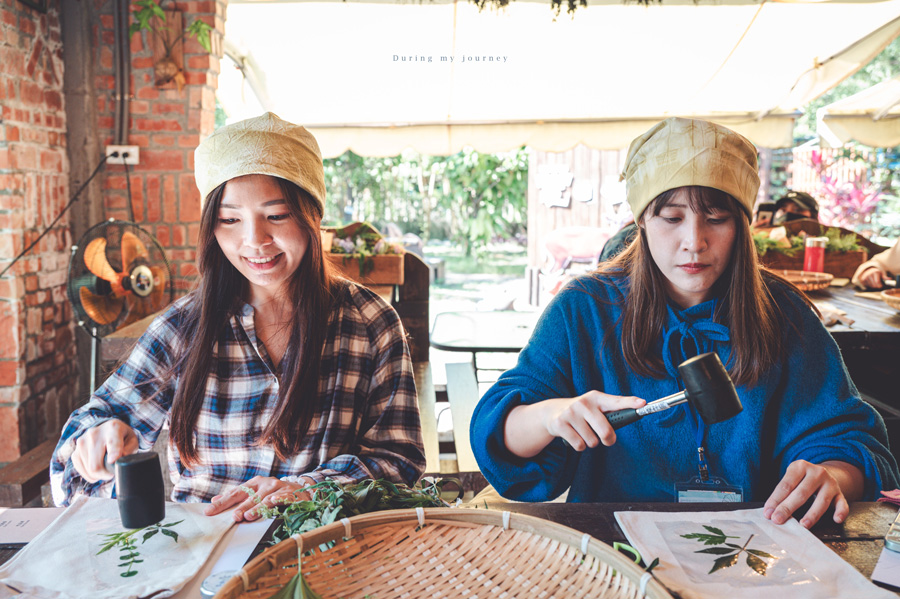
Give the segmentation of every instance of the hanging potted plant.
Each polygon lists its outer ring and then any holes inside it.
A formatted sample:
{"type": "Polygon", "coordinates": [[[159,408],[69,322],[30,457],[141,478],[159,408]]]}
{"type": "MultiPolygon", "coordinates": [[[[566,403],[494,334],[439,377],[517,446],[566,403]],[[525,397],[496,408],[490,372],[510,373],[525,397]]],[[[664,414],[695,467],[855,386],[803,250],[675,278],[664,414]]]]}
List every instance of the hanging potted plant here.
{"type": "Polygon", "coordinates": [[[163,10],[155,0],[135,0],[133,12],[134,21],[129,28],[129,36],[144,30],[150,32],[151,44],[154,48],[154,83],[158,88],[173,83],[180,92],[185,83],[183,68],[182,42],[186,36],[194,38],[207,52],[211,52],[211,35],[212,27],[200,19],[196,19],[186,28],[182,28],[182,12],[173,10],[163,10]]]}

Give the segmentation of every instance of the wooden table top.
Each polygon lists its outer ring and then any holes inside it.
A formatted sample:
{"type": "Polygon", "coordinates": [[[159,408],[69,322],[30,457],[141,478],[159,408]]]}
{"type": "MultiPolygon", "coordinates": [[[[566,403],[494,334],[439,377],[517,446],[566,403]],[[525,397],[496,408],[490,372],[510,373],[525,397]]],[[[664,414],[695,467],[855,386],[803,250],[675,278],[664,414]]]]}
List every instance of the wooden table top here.
{"type": "Polygon", "coordinates": [[[857,296],[854,288],[850,285],[843,287],[830,287],[825,290],[810,293],[809,297],[815,304],[826,302],[846,312],[854,321],[850,326],[840,323],[827,328],[843,352],[865,350],[900,351],[900,313],[881,301],[857,296]]]}

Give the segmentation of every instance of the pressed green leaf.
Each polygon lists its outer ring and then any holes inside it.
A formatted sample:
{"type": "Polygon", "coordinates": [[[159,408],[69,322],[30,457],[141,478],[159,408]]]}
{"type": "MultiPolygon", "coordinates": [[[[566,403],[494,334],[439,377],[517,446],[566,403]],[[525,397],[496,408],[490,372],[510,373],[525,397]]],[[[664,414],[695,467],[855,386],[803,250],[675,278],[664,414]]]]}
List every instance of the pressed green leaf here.
{"type": "Polygon", "coordinates": [[[718,536],[726,536],[724,532],[718,528],[706,525],[703,525],[704,528],[718,536]]]}
{"type": "Polygon", "coordinates": [[[765,577],[767,570],[768,565],[766,562],[755,555],[748,553],[746,561],[747,565],[759,574],[765,577]]]}
{"type": "Polygon", "coordinates": [[[763,551],[751,549],[746,550],[752,554],[759,557],[763,558],[774,559],[778,559],[778,557],[763,551]]]}
{"type": "Polygon", "coordinates": [[[121,573],[120,574],[121,577],[131,577],[135,576],[139,572],[135,571],[130,571],[121,573]]]}
{"type": "Polygon", "coordinates": [[[712,568],[707,574],[711,574],[719,570],[730,567],[736,564],[740,555],[736,552],[735,554],[721,557],[715,560],[714,564],[712,568]]]}
{"type": "Polygon", "coordinates": [[[166,524],[163,524],[160,526],[165,527],[171,527],[179,524],[183,522],[184,521],[183,519],[178,521],[166,524]]]}
{"type": "Polygon", "coordinates": [[[143,535],[142,539],[142,543],[146,542],[149,538],[153,537],[161,529],[153,529],[148,531],[143,535]]]}
{"type": "Polygon", "coordinates": [[[171,538],[176,542],[177,542],[179,537],[178,535],[179,534],[174,531],[165,528],[161,528],[160,531],[163,534],[171,538]]]}
{"type": "Polygon", "coordinates": [[[714,547],[695,551],[695,553],[713,554],[720,555],[729,554],[734,552],[734,549],[726,547],[714,547]]]}
{"type": "Polygon", "coordinates": [[[739,545],[732,543],[724,543],[724,545],[737,549],[743,549],[743,547],[739,545]]]}

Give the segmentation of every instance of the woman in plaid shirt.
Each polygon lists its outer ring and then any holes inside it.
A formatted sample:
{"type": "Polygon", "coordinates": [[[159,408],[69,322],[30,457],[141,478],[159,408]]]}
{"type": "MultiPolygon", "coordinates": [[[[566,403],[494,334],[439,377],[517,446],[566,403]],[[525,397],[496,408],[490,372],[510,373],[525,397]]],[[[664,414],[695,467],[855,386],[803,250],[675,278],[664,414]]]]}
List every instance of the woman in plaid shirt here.
{"type": "Polygon", "coordinates": [[[164,424],[170,425],[168,460],[175,501],[210,502],[209,515],[233,508],[236,521],[256,519],[253,501],[240,486],[252,488],[268,505],[327,478],[343,484],[375,477],[411,484],[421,476],[425,463],[411,360],[399,319],[394,309],[364,287],[332,276],[327,269],[319,229],[325,201],[324,173],[318,144],[309,132],[270,113],[218,129],[195,152],[196,180],[204,201],[198,246],[199,286],[194,292],[179,300],[153,322],[124,363],[67,422],[50,465],[55,503],[65,506],[78,493],[111,497],[114,481],[105,466],[123,455],[150,449],[164,424]]]}

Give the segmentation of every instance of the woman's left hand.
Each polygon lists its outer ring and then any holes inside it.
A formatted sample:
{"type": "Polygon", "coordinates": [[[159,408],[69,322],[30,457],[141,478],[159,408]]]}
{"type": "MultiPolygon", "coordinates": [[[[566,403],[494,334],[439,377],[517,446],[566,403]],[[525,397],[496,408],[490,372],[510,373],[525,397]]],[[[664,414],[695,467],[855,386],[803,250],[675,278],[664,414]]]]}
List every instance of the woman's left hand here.
{"type": "Polygon", "coordinates": [[[204,513],[210,516],[221,513],[237,505],[233,515],[236,522],[257,520],[260,516],[256,508],[260,505],[271,507],[280,503],[310,499],[310,494],[301,490],[316,483],[312,479],[304,478],[302,483],[294,483],[283,481],[277,478],[257,476],[238,486],[233,487],[223,494],[213,497],[211,504],[204,513]],[[256,498],[252,497],[242,488],[249,488],[255,492],[256,498]]]}
{"type": "Polygon", "coordinates": [[[810,508],[800,521],[801,525],[808,529],[814,525],[833,504],[834,507],[834,522],[839,523],[843,522],[849,512],[848,496],[854,501],[862,496],[864,481],[862,472],[854,466],[844,462],[830,461],[818,465],[802,460],[797,460],[789,465],[784,476],[764,505],[764,516],[777,524],[782,524],[814,494],[815,500],[810,508]]]}

